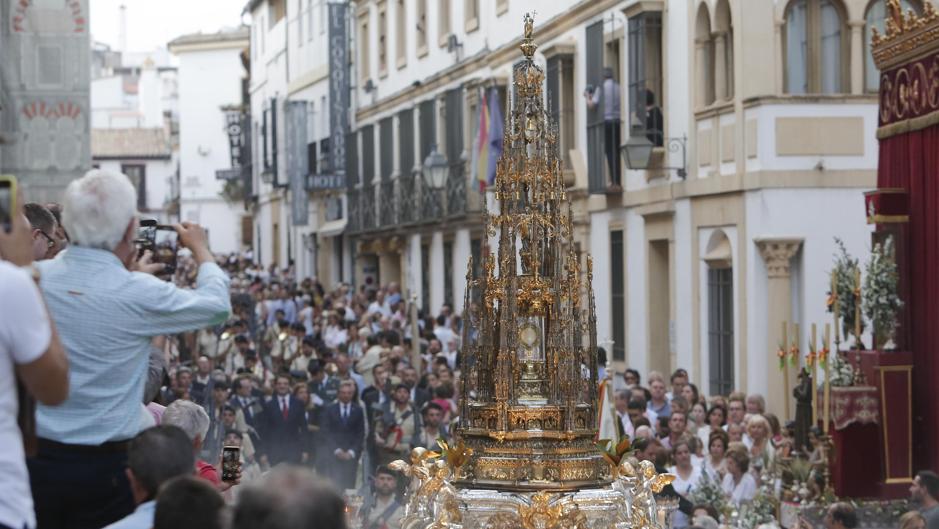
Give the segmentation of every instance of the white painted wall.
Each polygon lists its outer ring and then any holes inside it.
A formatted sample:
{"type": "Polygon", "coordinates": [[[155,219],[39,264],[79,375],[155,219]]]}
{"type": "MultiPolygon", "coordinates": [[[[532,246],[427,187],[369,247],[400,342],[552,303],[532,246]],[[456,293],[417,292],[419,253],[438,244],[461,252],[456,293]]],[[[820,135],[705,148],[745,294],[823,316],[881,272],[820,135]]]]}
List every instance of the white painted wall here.
{"type": "Polygon", "coordinates": [[[180,159],[181,185],[181,214],[184,221],[190,216],[197,216],[199,223],[209,230],[212,251],[228,253],[241,250],[241,215],[244,209],[241,204],[228,204],[219,196],[224,184],[216,179],[214,171],[231,168],[230,154],[223,106],[240,104],[242,69],[238,48],[234,47],[229,49],[179,52],[180,159]]]}
{"type": "Polygon", "coordinates": [[[767,334],[778,335],[780,322],[771,328],[767,328],[766,316],[767,298],[767,284],[765,264],[753,240],[760,237],[773,236],[800,237],[804,239],[802,250],[792,263],[798,268],[799,302],[793,311],[799,318],[802,330],[801,349],[807,350],[809,325],[814,322],[819,325],[820,333],[825,322],[832,322],[831,315],[826,312],[826,301],[835,247],[833,237],[841,237],[850,254],[861,259],[862,266],[869,258],[871,229],[866,223],[861,189],[834,189],[809,191],[804,189],[774,189],[747,193],[746,198],[747,232],[748,247],[743,249],[750,264],[745,278],[749,300],[748,307],[748,388],[755,391],[765,386],[771,352],[766,350],[767,334]]]}

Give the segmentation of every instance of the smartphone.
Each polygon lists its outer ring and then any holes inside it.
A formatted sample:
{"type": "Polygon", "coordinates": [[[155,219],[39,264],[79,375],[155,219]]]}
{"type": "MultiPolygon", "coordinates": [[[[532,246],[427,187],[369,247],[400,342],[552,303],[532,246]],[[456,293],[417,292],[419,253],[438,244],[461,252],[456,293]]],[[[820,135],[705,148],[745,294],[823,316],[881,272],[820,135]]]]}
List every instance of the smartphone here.
{"type": "Polygon", "coordinates": [[[163,263],[165,266],[163,270],[159,275],[164,276],[171,276],[175,273],[178,247],[178,235],[176,231],[172,226],[164,225],[156,225],[154,233],[153,256],[152,262],[157,263],[163,263]]]}
{"type": "Polygon", "coordinates": [[[17,184],[15,176],[9,175],[0,175],[0,225],[5,232],[9,232],[11,228],[13,216],[16,209],[17,184]]]}
{"type": "Polygon", "coordinates": [[[136,240],[134,241],[138,249],[138,259],[142,256],[144,252],[148,250],[153,251],[155,246],[157,221],[154,219],[140,219],[136,240]]]}
{"type": "Polygon", "coordinates": [[[232,482],[237,479],[237,475],[240,469],[240,447],[234,446],[224,446],[222,450],[222,471],[221,480],[227,482],[232,482]]]}

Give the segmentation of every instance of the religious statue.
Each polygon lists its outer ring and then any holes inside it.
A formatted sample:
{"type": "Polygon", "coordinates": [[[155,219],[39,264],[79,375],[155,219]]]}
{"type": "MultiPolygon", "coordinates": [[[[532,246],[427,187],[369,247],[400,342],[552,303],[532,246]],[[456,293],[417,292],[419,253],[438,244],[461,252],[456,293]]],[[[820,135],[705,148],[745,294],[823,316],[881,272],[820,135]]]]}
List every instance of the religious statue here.
{"type": "Polygon", "coordinates": [[[793,389],[793,395],[796,400],[795,429],[794,446],[795,450],[802,454],[806,454],[810,452],[812,448],[809,442],[809,432],[812,425],[812,392],[815,390],[812,378],[806,369],[802,369],[799,374],[799,385],[793,389]]]}

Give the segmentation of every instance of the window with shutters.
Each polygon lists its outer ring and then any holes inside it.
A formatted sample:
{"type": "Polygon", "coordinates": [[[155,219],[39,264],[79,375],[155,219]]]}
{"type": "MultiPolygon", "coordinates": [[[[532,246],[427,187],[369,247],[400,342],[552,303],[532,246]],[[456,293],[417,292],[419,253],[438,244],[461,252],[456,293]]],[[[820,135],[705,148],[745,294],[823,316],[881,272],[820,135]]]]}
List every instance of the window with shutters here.
{"type": "MultiPolygon", "coordinates": [[[[586,152],[588,176],[588,185],[590,193],[604,193],[607,187],[604,148],[604,123],[602,105],[588,105],[586,111],[587,133],[587,147],[586,152]]],[[[598,20],[585,28],[586,33],[585,44],[586,48],[585,81],[587,91],[596,90],[602,78],[604,37],[603,36],[603,20],[598,20]]]]}
{"type": "Polygon", "coordinates": [[[388,35],[387,6],[385,2],[381,1],[378,5],[378,73],[379,77],[383,77],[387,75],[388,67],[388,35]]]}
{"type": "Polygon", "coordinates": [[[611,281],[611,310],[613,342],[612,360],[617,361],[625,361],[626,324],[625,317],[625,273],[624,250],[624,230],[612,230],[610,234],[610,259],[611,281]]]}
{"type": "Polygon", "coordinates": [[[407,176],[411,174],[414,168],[414,134],[413,111],[411,108],[398,112],[398,138],[399,142],[398,171],[399,175],[403,176],[407,176]]]}
{"type": "Polygon", "coordinates": [[[355,187],[359,182],[359,167],[358,146],[357,136],[356,132],[351,132],[346,135],[345,147],[345,170],[347,187],[351,189],[355,187]]]}
{"type": "Polygon", "coordinates": [[[426,244],[421,244],[421,307],[426,314],[430,311],[430,273],[429,246],[426,244]]]}
{"type": "Polygon", "coordinates": [[[321,169],[318,165],[318,156],[317,158],[318,145],[316,141],[308,143],[307,147],[308,161],[308,169],[307,174],[313,175],[320,174],[321,169]]]}
{"type": "Polygon", "coordinates": [[[394,144],[393,131],[393,117],[390,116],[383,119],[379,122],[379,158],[380,180],[385,181],[390,180],[393,169],[393,148],[394,144]]]}
{"type": "Polygon", "coordinates": [[[362,145],[361,149],[362,155],[362,183],[367,186],[372,184],[375,175],[374,129],[373,125],[366,125],[361,128],[362,140],[362,145]]]}
{"type": "Polygon", "coordinates": [[[367,8],[359,12],[358,25],[359,29],[358,34],[358,54],[359,60],[358,68],[360,83],[364,86],[371,77],[369,59],[370,49],[370,37],[369,12],[367,8]]]}
{"type": "Polygon", "coordinates": [[[450,2],[453,0],[437,0],[438,4],[438,43],[440,47],[448,46],[447,45],[448,38],[451,32],[450,9],[450,2]]]}
{"type": "Polygon", "coordinates": [[[425,56],[428,52],[427,1],[429,0],[416,0],[415,4],[416,10],[415,22],[416,38],[416,55],[419,57],[425,56]]]}
{"type": "Polygon", "coordinates": [[[832,94],[848,92],[848,73],[850,61],[850,32],[846,10],[839,0],[792,0],[787,6],[784,19],[783,33],[785,65],[785,92],[792,94],[832,94]]]}
{"type": "Polygon", "coordinates": [[[419,103],[419,136],[420,142],[419,149],[420,157],[417,165],[422,165],[423,162],[430,153],[436,143],[435,99],[430,99],[419,103]]]}
{"type": "Polygon", "coordinates": [[[141,211],[148,211],[147,204],[147,192],[146,167],[141,164],[121,164],[121,172],[126,175],[134,186],[137,192],[137,208],[141,211]]]}
{"type": "Polygon", "coordinates": [[[479,0],[464,0],[464,16],[465,20],[464,29],[468,33],[478,30],[480,26],[479,0]]]}
{"type": "Polygon", "coordinates": [[[733,359],[733,343],[734,339],[733,316],[733,268],[708,268],[708,318],[710,395],[725,395],[734,390],[733,359]]]}
{"type": "Polygon", "coordinates": [[[406,65],[407,59],[407,46],[406,7],[406,0],[397,0],[395,8],[396,28],[395,26],[396,38],[396,67],[400,69],[406,65]]]}
{"type": "Polygon", "coordinates": [[[444,252],[444,302],[452,307],[453,305],[453,241],[445,241],[443,246],[444,252]]]}

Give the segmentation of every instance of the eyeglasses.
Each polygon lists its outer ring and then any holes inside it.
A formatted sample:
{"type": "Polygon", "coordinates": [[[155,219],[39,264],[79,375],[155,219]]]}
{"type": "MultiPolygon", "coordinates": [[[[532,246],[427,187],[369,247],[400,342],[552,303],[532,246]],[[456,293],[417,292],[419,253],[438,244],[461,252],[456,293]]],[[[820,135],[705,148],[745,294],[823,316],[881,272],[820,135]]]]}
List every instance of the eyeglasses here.
{"type": "Polygon", "coordinates": [[[36,229],[47,239],[47,247],[51,249],[52,248],[57,244],[56,240],[42,230],[41,230],[36,229]]]}

